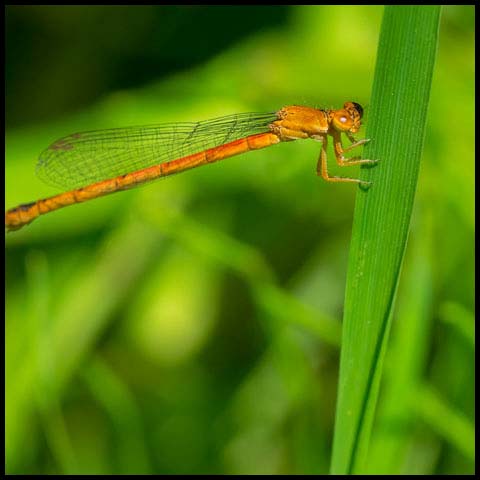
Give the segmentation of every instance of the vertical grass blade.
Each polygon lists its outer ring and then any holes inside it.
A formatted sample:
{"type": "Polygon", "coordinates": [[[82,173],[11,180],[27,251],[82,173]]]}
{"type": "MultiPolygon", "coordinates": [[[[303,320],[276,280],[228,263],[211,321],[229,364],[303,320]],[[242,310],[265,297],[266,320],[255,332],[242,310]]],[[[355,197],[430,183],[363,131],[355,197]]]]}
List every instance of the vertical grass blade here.
{"type": "Polygon", "coordinates": [[[373,181],[374,185],[369,191],[359,190],[356,203],[347,279],[338,394],[331,471],[335,474],[351,474],[363,472],[374,415],[393,306],[407,240],[423,145],[432,77],[436,53],[440,10],[439,6],[386,6],[382,23],[366,138],[373,139],[364,151],[366,158],[381,159],[375,168],[362,170],[365,179],[373,181]]]}

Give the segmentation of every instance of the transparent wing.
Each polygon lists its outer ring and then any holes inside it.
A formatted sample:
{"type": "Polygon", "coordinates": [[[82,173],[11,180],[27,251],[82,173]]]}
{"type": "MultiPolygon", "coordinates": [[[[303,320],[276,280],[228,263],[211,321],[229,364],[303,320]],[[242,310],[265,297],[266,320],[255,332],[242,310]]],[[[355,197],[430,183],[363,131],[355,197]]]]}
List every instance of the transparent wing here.
{"type": "Polygon", "coordinates": [[[58,140],[41,153],[36,170],[38,176],[47,183],[64,188],[76,188],[186,156],[254,134],[268,131],[268,125],[277,118],[275,113],[260,114],[256,113],[232,115],[194,123],[177,123],[131,127],[76,133],[58,140]]]}

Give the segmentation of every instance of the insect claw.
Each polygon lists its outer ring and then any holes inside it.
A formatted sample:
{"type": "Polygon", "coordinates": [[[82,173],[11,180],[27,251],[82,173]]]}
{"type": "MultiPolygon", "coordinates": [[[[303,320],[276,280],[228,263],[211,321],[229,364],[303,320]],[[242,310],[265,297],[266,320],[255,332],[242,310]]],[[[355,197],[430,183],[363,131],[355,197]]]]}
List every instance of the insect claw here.
{"type": "Polygon", "coordinates": [[[359,186],[361,189],[366,191],[367,190],[373,185],[373,182],[369,181],[365,181],[361,180],[359,184],[359,186]]]}
{"type": "Polygon", "coordinates": [[[363,165],[361,165],[367,168],[370,168],[378,164],[379,160],[363,159],[363,165]]]}

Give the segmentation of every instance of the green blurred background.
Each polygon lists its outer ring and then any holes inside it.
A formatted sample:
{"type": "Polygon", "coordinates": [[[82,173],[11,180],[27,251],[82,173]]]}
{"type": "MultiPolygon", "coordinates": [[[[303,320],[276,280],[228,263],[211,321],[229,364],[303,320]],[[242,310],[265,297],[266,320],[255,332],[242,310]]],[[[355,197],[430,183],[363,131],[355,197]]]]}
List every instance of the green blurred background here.
{"type": "MultiPolygon", "coordinates": [[[[355,193],[352,185],[327,185],[314,174],[319,146],[307,141],[280,145],[234,158],[126,192],[51,213],[22,230],[6,235],[6,471],[10,473],[327,473],[330,463],[345,277],[355,193]]],[[[126,6],[72,7],[10,6],[6,7],[6,208],[59,192],[34,177],[37,154],[55,139],[75,131],[173,121],[194,121],[232,113],[272,111],[289,104],[339,108],[348,99],[368,106],[383,7],[351,6],[200,7],[126,6]]],[[[370,470],[376,473],[474,473],[474,6],[443,7],[437,63],[433,81],[426,140],[410,237],[401,279],[377,421],[372,438],[370,470]]]]}

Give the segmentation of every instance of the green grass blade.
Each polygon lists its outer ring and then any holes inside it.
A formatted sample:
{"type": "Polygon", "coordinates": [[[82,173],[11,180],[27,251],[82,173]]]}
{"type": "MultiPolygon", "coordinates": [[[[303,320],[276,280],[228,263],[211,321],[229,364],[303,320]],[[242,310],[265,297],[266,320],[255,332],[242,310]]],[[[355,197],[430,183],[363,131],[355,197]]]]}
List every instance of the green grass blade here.
{"type": "Polygon", "coordinates": [[[347,278],[340,372],[331,472],[338,474],[361,473],[364,469],[374,414],[393,305],[407,240],[423,144],[433,69],[436,55],[440,8],[436,6],[387,6],[385,10],[380,37],[367,132],[372,141],[365,149],[365,157],[382,160],[378,166],[365,172],[364,178],[375,183],[368,192],[359,191],[356,204],[347,278]]]}

